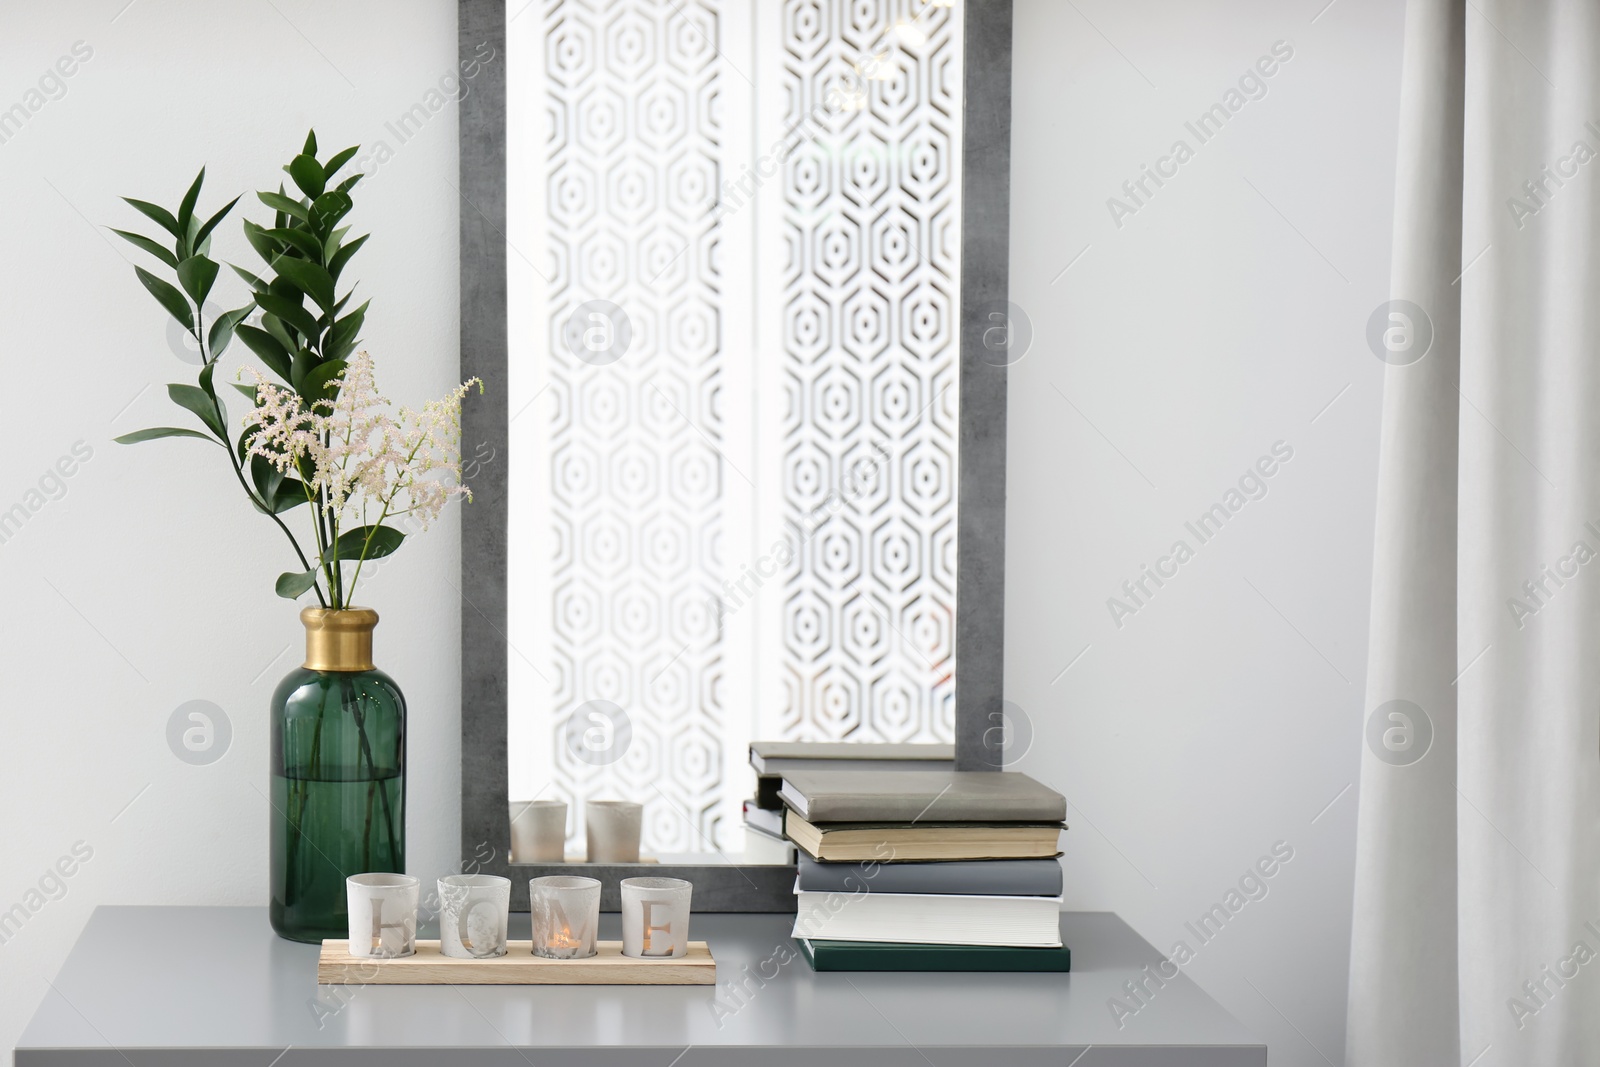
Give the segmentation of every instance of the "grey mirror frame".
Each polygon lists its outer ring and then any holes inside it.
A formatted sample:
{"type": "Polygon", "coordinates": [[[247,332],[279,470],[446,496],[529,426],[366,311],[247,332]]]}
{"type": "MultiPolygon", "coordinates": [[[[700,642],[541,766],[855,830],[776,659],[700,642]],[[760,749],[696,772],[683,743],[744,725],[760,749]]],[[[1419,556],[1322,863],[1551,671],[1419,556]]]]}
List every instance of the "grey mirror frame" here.
{"type": "MultiPolygon", "coordinates": [[[[486,401],[463,406],[463,442],[483,458],[471,480],[474,502],[462,509],[461,606],[461,860],[470,869],[512,878],[514,909],[526,911],[530,876],[575,872],[602,879],[604,910],[619,909],[619,879],[639,873],[637,866],[510,863],[507,770],[507,507],[510,463],[504,386],[507,371],[506,62],[484,65],[460,105],[460,364],[462,379],[477,376],[489,386],[486,401]]],[[[1012,0],[965,0],[965,25],[959,415],[955,741],[958,768],[1000,771],[1002,764],[1006,421],[1008,348],[987,346],[995,322],[1009,323],[1008,286],[1011,107],[1012,0]]],[[[650,865],[650,873],[694,881],[694,910],[710,912],[789,912],[795,909],[793,865],[650,865]]],[[[485,42],[506,55],[506,0],[459,0],[459,54],[465,62],[485,42]]]]}

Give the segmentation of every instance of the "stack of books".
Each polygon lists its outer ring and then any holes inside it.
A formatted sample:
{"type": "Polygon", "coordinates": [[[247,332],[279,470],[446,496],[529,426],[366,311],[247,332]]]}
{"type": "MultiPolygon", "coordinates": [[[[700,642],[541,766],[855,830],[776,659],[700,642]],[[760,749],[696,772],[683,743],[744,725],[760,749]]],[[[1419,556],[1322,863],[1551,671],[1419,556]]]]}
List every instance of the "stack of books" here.
{"type": "Polygon", "coordinates": [[[784,831],[801,851],[796,889],[798,905],[793,935],[816,970],[1068,971],[1071,953],[1060,940],[1061,870],[1055,857],[1065,814],[1065,798],[1022,773],[886,770],[868,774],[836,768],[786,771],[778,795],[785,807],[784,831]]]}
{"type": "Polygon", "coordinates": [[[784,803],[778,798],[785,773],[822,769],[847,769],[870,773],[890,769],[954,770],[954,745],[909,743],[795,742],[756,741],[749,746],[750,762],[757,775],[757,795],[743,803],[747,858],[752,862],[789,864],[796,862],[796,848],[785,836],[783,824],[784,803]]]}

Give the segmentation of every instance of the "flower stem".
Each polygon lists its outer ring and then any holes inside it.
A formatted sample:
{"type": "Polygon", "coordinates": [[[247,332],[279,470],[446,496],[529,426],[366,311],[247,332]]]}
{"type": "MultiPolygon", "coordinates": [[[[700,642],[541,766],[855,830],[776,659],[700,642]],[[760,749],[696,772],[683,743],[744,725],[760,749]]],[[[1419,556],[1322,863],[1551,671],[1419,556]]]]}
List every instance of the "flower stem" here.
{"type": "MultiPolygon", "coordinates": [[[[309,508],[316,509],[317,513],[313,519],[313,531],[317,541],[319,553],[318,568],[329,585],[329,594],[333,601],[331,606],[336,609],[342,606],[338,598],[338,587],[334,584],[332,573],[327,564],[327,543],[324,534],[318,499],[314,496],[304,472],[296,458],[295,468],[301,479],[301,483],[309,508]]],[[[324,607],[330,606],[327,600],[323,600],[321,590],[317,587],[318,597],[324,607]]],[[[311,570],[310,563],[305,563],[306,569],[311,570]]]]}
{"type": "MultiPolygon", "coordinates": [[[[304,570],[313,569],[293,533],[272,510],[259,500],[243,478],[241,464],[235,463],[234,467],[237,478],[249,498],[266,512],[271,519],[275,522],[288,538],[304,570]]],[[[320,586],[314,584],[313,589],[320,604],[324,607],[329,606],[320,586]]],[[[233,455],[232,449],[225,449],[232,459],[233,455]]]]}
{"type": "MultiPolygon", "coordinates": [[[[386,786],[380,782],[368,735],[365,729],[364,715],[360,708],[360,697],[353,694],[353,680],[341,679],[342,692],[350,694],[348,705],[356,722],[361,750],[372,776],[371,782],[378,784],[377,795],[382,808],[387,841],[389,846],[389,858],[391,865],[399,860],[399,850],[395,834],[393,815],[386,786]]],[[[371,818],[371,792],[369,788],[368,826],[371,818]]]]}
{"type": "MultiPolygon", "coordinates": [[[[381,527],[388,515],[393,502],[402,487],[401,481],[397,480],[389,495],[384,502],[384,506],[377,523],[369,526],[349,591],[353,595],[373,537],[377,529],[381,527]]],[[[421,446],[420,442],[412,448],[405,465],[409,465],[421,446]]]]}
{"type": "Polygon", "coordinates": [[[300,794],[299,812],[292,820],[293,836],[288,850],[284,905],[290,905],[290,893],[295,884],[295,877],[303,834],[303,827],[309,802],[311,782],[318,779],[320,772],[320,749],[326,709],[326,699],[318,703],[318,713],[313,735],[311,755],[303,776],[298,776],[294,779],[300,794]]]}

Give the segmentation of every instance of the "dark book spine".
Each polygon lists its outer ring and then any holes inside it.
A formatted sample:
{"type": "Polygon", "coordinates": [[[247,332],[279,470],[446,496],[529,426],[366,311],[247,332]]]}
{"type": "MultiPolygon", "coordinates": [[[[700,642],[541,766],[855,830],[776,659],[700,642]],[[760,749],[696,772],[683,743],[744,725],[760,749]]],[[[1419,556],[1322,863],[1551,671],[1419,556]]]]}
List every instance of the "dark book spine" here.
{"type": "Polygon", "coordinates": [[[784,806],[778,795],[782,785],[782,778],[778,776],[764,775],[759,775],[757,794],[755,799],[757,807],[766,810],[781,811],[784,806]]]}
{"type": "Polygon", "coordinates": [[[815,941],[796,939],[807,960],[816,971],[1070,973],[1070,948],[1021,948],[990,946],[937,946],[815,941]]]}

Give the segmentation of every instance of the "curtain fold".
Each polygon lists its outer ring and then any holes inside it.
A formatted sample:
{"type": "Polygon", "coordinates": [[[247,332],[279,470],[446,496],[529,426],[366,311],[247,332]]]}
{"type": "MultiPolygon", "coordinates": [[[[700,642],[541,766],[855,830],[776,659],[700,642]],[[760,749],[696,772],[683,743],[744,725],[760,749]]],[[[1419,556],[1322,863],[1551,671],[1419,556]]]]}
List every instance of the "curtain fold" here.
{"type": "Polygon", "coordinates": [[[1465,8],[1461,0],[1412,0],[1407,7],[1390,299],[1409,301],[1427,317],[1404,308],[1396,327],[1409,326],[1412,345],[1424,344],[1416,331],[1432,323],[1424,352],[1399,351],[1385,373],[1366,698],[1368,713],[1361,775],[1346,1063],[1353,1065],[1404,1064],[1410,1067],[1457,1062],[1456,791],[1456,625],[1459,301],[1454,283],[1461,264],[1462,149],[1465,8]]]}
{"type": "Polygon", "coordinates": [[[1433,329],[1427,354],[1386,368],[1346,1055],[1350,1065],[1600,1065],[1600,467],[1600,343],[1595,330],[1600,287],[1600,17],[1590,0],[1411,0],[1407,10],[1391,295],[1421,307],[1433,329]],[[1430,746],[1419,756],[1391,715],[1413,707],[1430,746]]]}

